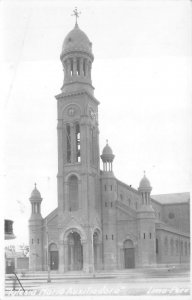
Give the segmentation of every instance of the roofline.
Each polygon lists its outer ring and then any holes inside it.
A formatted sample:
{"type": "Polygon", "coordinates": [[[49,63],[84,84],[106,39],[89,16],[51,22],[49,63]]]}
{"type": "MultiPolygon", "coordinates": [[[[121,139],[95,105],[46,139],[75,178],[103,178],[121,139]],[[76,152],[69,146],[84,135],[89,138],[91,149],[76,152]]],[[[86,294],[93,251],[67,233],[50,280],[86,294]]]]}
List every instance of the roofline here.
{"type": "Polygon", "coordinates": [[[163,222],[156,222],[155,225],[155,230],[161,230],[168,231],[175,234],[179,235],[183,235],[189,237],[190,237],[190,232],[186,232],[182,231],[177,228],[170,226],[170,225],[163,222]]]}
{"type": "Polygon", "coordinates": [[[168,205],[175,205],[179,204],[180,205],[189,204],[189,202],[187,201],[185,202],[178,202],[168,203],[164,203],[162,204],[163,206],[168,205]]]}
{"type": "Polygon", "coordinates": [[[184,204],[189,204],[189,201],[182,202],[178,202],[166,203],[162,203],[157,200],[156,200],[152,198],[151,199],[152,201],[157,203],[158,204],[162,206],[170,205],[174,205],[179,204],[179,205],[184,204]]]}
{"type": "Polygon", "coordinates": [[[127,187],[130,191],[135,192],[139,195],[139,191],[138,190],[123,182],[117,179],[116,179],[118,183],[119,183],[127,187]]]}
{"type": "Polygon", "coordinates": [[[53,211],[48,214],[44,219],[43,217],[43,221],[44,221],[53,215],[54,215],[54,214],[58,209],[58,207],[56,207],[53,211]]]}
{"type": "Polygon", "coordinates": [[[175,195],[188,194],[190,197],[190,192],[179,192],[177,193],[170,193],[156,194],[151,195],[153,196],[157,196],[162,195],[160,196],[171,195],[175,195]]]}
{"type": "Polygon", "coordinates": [[[151,197],[149,198],[154,202],[155,202],[160,205],[164,205],[151,197]]]}

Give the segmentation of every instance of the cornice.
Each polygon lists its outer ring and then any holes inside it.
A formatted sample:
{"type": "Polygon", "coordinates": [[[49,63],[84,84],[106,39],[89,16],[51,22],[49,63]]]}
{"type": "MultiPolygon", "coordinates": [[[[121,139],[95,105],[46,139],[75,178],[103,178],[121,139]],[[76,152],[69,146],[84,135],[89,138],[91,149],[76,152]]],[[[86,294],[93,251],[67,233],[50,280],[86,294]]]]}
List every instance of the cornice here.
{"type": "Polygon", "coordinates": [[[176,228],[174,228],[164,223],[160,222],[159,223],[155,223],[155,226],[156,230],[162,230],[170,232],[175,234],[184,236],[189,237],[190,237],[190,234],[182,231],[176,228]]]}
{"type": "Polygon", "coordinates": [[[58,100],[71,96],[76,96],[86,94],[98,105],[101,103],[92,95],[87,91],[84,89],[81,90],[68,92],[63,92],[55,96],[56,99],[58,100]]]}

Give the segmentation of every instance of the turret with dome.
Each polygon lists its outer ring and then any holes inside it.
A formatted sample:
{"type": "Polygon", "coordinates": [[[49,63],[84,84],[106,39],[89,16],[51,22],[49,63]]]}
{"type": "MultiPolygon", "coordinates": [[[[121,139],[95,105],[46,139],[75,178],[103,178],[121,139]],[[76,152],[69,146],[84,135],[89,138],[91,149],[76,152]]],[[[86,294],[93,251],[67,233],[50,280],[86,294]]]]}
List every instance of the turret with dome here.
{"type": "Polygon", "coordinates": [[[112,172],[113,170],[113,165],[112,165],[115,155],[114,155],[112,150],[110,146],[108,144],[108,140],[106,140],[106,145],[103,149],[102,153],[101,158],[103,162],[103,171],[106,172],[112,172]]]}
{"type": "Polygon", "coordinates": [[[31,219],[42,219],[41,212],[41,204],[42,200],[40,192],[38,191],[36,183],[35,182],[35,186],[31,194],[31,196],[29,200],[30,200],[32,209],[31,210],[31,219]]]}
{"type": "Polygon", "coordinates": [[[62,47],[62,52],[60,57],[61,59],[62,60],[64,56],[68,54],[70,51],[70,53],[78,51],[89,55],[92,60],[93,60],[94,57],[92,51],[92,44],[86,34],[80,29],[78,24],[76,22],[74,29],[69,32],[65,38],[62,47]]]}
{"type": "MultiPolygon", "coordinates": [[[[76,23],[74,28],[67,35],[64,40],[62,47],[62,51],[60,57],[63,65],[64,73],[64,82],[62,88],[61,88],[63,92],[74,91],[74,89],[83,88],[93,94],[94,89],[92,85],[91,74],[91,69],[94,58],[92,51],[92,44],[87,36],[79,27],[77,23],[77,17],[76,19],[76,23]]],[[[75,14],[78,15],[77,10],[74,10],[75,14]]]]}
{"type": "Polygon", "coordinates": [[[146,172],[144,170],[144,175],[140,182],[139,188],[142,189],[151,189],[151,185],[149,180],[146,176],[146,172]]]}
{"type": "Polygon", "coordinates": [[[29,266],[30,270],[42,270],[42,266],[43,252],[42,254],[43,248],[43,234],[42,230],[43,220],[41,213],[41,204],[42,200],[40,192],[38,191],[36,183],[35,182],[35,186],[33,190],[29,199],[31,203],[31,216],[29,220],[29,245],[31,254],[29,257],[29,266]]]}
{"type": "Polygon", "coordinates": [[[150,195],[152,188],[149,180],[146,176],[145,172],[144,170],[144,175],[140,182],[140,184],[138,190],[141,195],[142,199],[142,204],[144,205],[148,205],[152,204],[150,202],[150,195]]]}

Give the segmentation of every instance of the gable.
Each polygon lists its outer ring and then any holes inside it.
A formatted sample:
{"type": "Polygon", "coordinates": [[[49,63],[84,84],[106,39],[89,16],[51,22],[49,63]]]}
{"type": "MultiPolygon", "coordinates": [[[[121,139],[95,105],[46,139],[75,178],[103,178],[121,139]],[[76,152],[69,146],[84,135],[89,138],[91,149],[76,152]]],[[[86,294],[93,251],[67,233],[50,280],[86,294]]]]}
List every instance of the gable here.
{"type": "Polygon", "coordinates": [[[48,220],[48,226],[53,226],[57,228],[58,222],[58,215],[53,216],[51,219],[48,220]]]}

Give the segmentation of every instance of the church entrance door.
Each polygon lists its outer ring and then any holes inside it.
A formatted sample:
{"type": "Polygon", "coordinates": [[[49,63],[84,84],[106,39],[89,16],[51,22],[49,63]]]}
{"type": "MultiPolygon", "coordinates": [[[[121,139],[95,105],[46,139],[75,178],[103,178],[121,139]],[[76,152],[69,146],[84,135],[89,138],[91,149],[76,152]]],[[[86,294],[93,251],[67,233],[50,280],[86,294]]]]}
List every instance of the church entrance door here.
{"type": "Polygon", "coordinates": [[[58,268],[58,251],[51,251],[50,254],[50,266],[51,270],[57,270],[58,268]]]}
{"type": "Polygon", "coordinates": [[[83,266],[83,248],[81,243],[81,239],[80,235],[76,232],[71,232],[68,236],[68,270],[76,271],[81,270],[82,270],[83,266]]]}
{"type": "Polygon", "coordinates": [[[127,269],[131,268],[135,268],[135,261],[134,246],[132,241],[130,240],[126,240],[124,243],[124,268],[127,269]]]}
{"type": "Polygon", "coordinates": [[[58,252],[56,244],[52,243],[54,244],[51,244],[49,249],[50,261],[50,269],[53,270],[58,270],[58,264],[59,258],[58,260],[59,255],[58,257],[58,252]]]}

